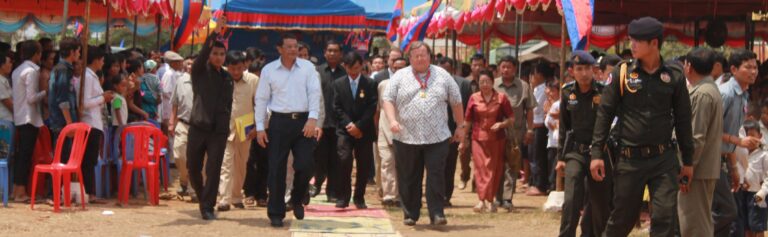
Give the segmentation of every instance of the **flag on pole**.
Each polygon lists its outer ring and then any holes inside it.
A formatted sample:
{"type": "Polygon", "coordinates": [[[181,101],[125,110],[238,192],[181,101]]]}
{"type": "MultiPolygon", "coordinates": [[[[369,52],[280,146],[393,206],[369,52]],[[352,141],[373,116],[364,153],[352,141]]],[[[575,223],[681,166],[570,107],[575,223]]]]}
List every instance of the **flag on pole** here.
{"type": "Polygon", "coordinates": [[[389,23],[387,29],[387,38],[392,42],[396,41],[397,35],[397,29],[400,23],[403,13],[403,0],[396,0],[396,3],[389,23]]]}
{"type": "Polygon", "coordinates": [[[422,40],[426,36],[426,32],[434,14],[440,5],[443,0],[432,0],[432,4],[428,12],[421,16],[418,20],[405,36],[400,47],[403,51],[407,51],[409,46],[412,41],[418,41],[422,40]]]}
{"type": "Polygon", "coordinates": [[[588,35],[590,32],[593,24],[594,14],[594,0],[562,0],[561,2],[570,41],[573,50],[582,49],[587,48],[588,35]]]}

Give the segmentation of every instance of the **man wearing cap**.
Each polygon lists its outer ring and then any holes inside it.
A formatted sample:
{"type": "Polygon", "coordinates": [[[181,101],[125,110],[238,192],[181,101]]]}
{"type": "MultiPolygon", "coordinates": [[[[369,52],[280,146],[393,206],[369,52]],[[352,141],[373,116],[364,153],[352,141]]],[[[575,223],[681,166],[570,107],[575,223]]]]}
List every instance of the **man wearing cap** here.
{"type": "Polygon", "coordinates": [[[678,188],[686,192],[693,172],[692,164],[693,148],[691,112],[691,104],[685,80],[680,68],[673,64],[664,64],[660,54],[663,36],[662,22],[650,17],[644,17],[632,21],[628,28],[634,61],[621,63],[611,75],[612,81],[603,91],[598,108],[591,148],[591,175],[597,182],[604,181],[608,171],[605,167],[613,162],[614,208],[602,236],[627,236],[632,229],[639,214],[645,186],[648,186],[653,201],[650,236],[674,236],[676,228],[677,193],[678,188]],[[605,150],[611,125],[615,117],[619,118],[612,134],[618,144],[616,157],[609,157],[605,150]],[[678,146],[681,153],[683,168],[680,168],[677,157],[678,146]],[[677,142],[671,138],[674,130],[677,142]]]}
{"type": "MultiPolygon", "coordinates": [[[[169,138],[168,151],[172,151],[168,155],[171,157],[177,157],[173,155],[181,155],[173,153],[173,142],[174,128],[169,123],[172,113],[172,96],[179,78],[185,74],[183,71],[183,58],[178,54],[172,51],[165,51],[163,58],[169,68],[162,74],[160,83],[161,95],[160,115],[162,123],[161,124],[167,133],[166,134],[169,138]]],[[[180,170],[180,174],[181,188],[178,192],[179,195],[184,195],[187,191],[187,173],[185,167],[181,168],[180,166],[186,166],[183,164],[176,163],[180,170]]],[[[182,160],[186,161],[186,157],[182,160]]]]}
{"type": "Polygon", "coordinates": [[[573,66],[572,74],[576,81],[565,84],[561,90],[560,117],[559,134],[560,132],[559,147],[564,148],[563,155],[558,156],[556,171],[565,173],[565,194],[561,217],[560,236],[575,236],[581,210],[584,206],[584,219],[581,223],[581,230],[588,235],[599,236],[605,228],[610,212],[611,185],[610,176],[601,182],[596,182],[589,174],[589,165],[590,157],[589,153],[597,110],[601,100],[601,91],[605,87],[594,79],[592,66],[595,62],[594,57],[585,51],[579,50],[573,52],[571,59],[573,66]],[[586,188],[588,199],[584,204],[585,178],[587,179],[586,188]]]}

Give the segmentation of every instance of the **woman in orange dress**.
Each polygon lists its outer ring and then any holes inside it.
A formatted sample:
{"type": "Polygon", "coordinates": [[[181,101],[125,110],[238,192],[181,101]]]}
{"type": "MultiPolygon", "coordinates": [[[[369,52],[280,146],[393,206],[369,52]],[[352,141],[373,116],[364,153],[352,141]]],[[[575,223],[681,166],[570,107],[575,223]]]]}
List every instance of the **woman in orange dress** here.
{"type": "MultiPolygon", "coordinates": [[[[493,201],[498,190],[503,172],[505,148],[505,133],[504,128],[511,125],[514,117],[511,105],[504,93],[498,93],[493,87],[494,80],[492,72],[483,70],[479,76],[479,83],[480,91],[472,95],[469,100],[466,112],[465,124],[472,127],[471,140],[472,159],[474,163],[475,171],[474,177],[477,193],[480,201],[474,208],[475,213],[484,211],[497,212],[497,206],[493,201]]],[[[459,149],[465,149],[467,144],[461,143],[459,149]]]]}

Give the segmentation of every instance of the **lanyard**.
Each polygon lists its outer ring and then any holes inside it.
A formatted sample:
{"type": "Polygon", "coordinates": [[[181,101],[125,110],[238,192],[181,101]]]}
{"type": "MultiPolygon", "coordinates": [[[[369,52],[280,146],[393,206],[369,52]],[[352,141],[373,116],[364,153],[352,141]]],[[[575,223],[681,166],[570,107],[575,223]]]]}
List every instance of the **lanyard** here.
{"type": "Polygon", "coordinates": [[[414,76],[417,81],[418,81],[420,85],[422,90],[426,90],[428,83],[429,77],[430,79],[431,72],[429,69],[426,74],[426,76],[424,80],[421,80],[420,78],[414,70],[413,72],[414,76]]]}

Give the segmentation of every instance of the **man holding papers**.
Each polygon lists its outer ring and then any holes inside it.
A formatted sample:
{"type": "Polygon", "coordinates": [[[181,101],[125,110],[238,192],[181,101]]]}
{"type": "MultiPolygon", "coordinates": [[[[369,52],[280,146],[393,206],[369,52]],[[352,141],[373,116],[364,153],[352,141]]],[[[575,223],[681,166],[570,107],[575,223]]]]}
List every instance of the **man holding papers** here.
{"type": "Polygon", "coordinates": [[[241,51],[232,50],[227,54],[225,63],[228,73],[232,76],[234,84],[230,129],[221,170],[219,190],[221,198],[217,207],[217,211],[229,211],[230,205],[240,209],[244,209],[242,189],[246,174],[246,165],[248,160],[251,142],[249,141],[256,136],[255,128],[245,132],[246,128],[253,128],[254,98],[259,78],[251,73],[245,72],[247,66],[245,63],[245,53],[241,51]]]}

